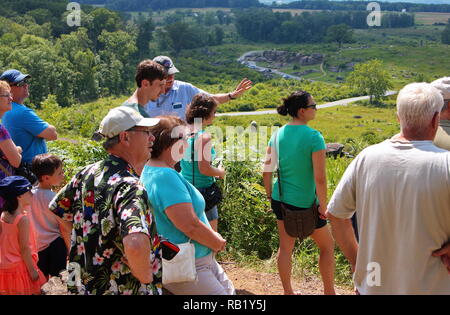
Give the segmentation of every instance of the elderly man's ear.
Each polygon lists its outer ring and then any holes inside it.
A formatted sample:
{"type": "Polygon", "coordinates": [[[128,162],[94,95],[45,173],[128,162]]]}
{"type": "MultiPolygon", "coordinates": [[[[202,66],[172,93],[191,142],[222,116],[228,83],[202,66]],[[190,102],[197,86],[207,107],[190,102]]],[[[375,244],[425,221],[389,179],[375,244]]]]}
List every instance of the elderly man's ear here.
{"type": "Polygon", "coordinates": [[[119,135],[120,141],[121,143],[125,143],[129,141],[129,135],[125,132],[121,132],[119,135]]]}
{"type": "Polygon", "coordinates": [[[432,120],[432,125],[433,129],[435,129],[437,130],[438,126],[439,128],[440,117],[440,113],[438,112],[436,112],[433,117],[432,120]]]}

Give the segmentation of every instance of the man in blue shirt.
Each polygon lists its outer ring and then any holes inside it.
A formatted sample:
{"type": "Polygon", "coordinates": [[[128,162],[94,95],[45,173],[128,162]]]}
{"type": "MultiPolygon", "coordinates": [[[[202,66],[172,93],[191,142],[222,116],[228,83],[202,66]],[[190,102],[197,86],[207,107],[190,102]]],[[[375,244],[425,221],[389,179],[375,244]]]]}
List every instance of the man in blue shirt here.
{"type": "MultiPolygon", "coordinates": [[[[185,115],[186,107],[191,101],[194,95],[201,93],[210,94],[200,89],[189,83],[177,80],[175,80],[175,74],[179,72],[179,71],[173,64],[172,60],[166,56],[157,56],[152,60],[164,66],[168,72],[168,76],[166,80],[165,91],[157,100],[147,103],[146,109],[151,118],[160,115],[174,115],[184,120],[185,120],[185,115]]],[[[246,91],[252,87],[252,82],[245,77],[238,85],[235,90],[229,93],[211,95],[219,105],[239,97],[246,91]]]]}
{"type": "Polygon", "coordinates": [[[29,97],[29,84],[27,80],[30,78],[30,75],[21,73],[19,70],[11,69],[4,72],[0,77],[0,79],[8,82],[11,88],[11,92],[13,95],[12,109],[4,114],[2,121],[3,124],[10,134],[14,143],[23,148],[22,160],[25,165],[30,165],[34,156],[47,152],[46,141],[57,140],[57,133],[55,127],[42,120],[33,110],[23,105],[25,99],[29,97]]]}

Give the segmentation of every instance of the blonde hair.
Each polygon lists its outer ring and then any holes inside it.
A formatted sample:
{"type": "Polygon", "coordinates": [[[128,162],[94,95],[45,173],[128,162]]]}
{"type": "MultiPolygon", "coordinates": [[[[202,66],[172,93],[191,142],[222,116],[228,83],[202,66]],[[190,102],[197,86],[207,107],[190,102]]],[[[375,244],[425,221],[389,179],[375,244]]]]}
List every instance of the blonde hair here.
{"type": "Polygon", "coordinates": [[[8,83],[8,82],[1,80],[0,81],[0,91],[4,92],[6,91],[10,91],[10,89],[11,89],[9,84],[8,83]]]}

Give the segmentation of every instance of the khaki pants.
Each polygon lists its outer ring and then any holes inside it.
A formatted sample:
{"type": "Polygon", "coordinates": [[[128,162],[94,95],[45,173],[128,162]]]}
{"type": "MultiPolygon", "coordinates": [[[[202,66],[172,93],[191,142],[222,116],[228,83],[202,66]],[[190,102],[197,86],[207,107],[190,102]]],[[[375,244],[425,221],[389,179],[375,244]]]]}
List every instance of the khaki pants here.
{"type": "Polygon", "coordinates": [[[172,283],[164,286],[164,288],[168,290],[175,295],[236,295],[233,284],[228,278],[223,269],[217,262],[213,254],[196,259],[197,281],[178,283],[172,283]]]}

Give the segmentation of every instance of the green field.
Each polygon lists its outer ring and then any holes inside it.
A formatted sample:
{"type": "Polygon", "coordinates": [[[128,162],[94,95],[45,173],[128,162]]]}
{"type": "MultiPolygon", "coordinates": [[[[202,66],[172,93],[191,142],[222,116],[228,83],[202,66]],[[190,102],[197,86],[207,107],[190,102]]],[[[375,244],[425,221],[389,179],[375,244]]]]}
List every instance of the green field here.
{"type": "Polygon", "coordinates": [[[450,13],[429,12],[416,12],[418,13],[413,13],[415,14],[416,24],[431,25],[435,23],[444,23],[446,24],[450,18],[450,13]]]}

